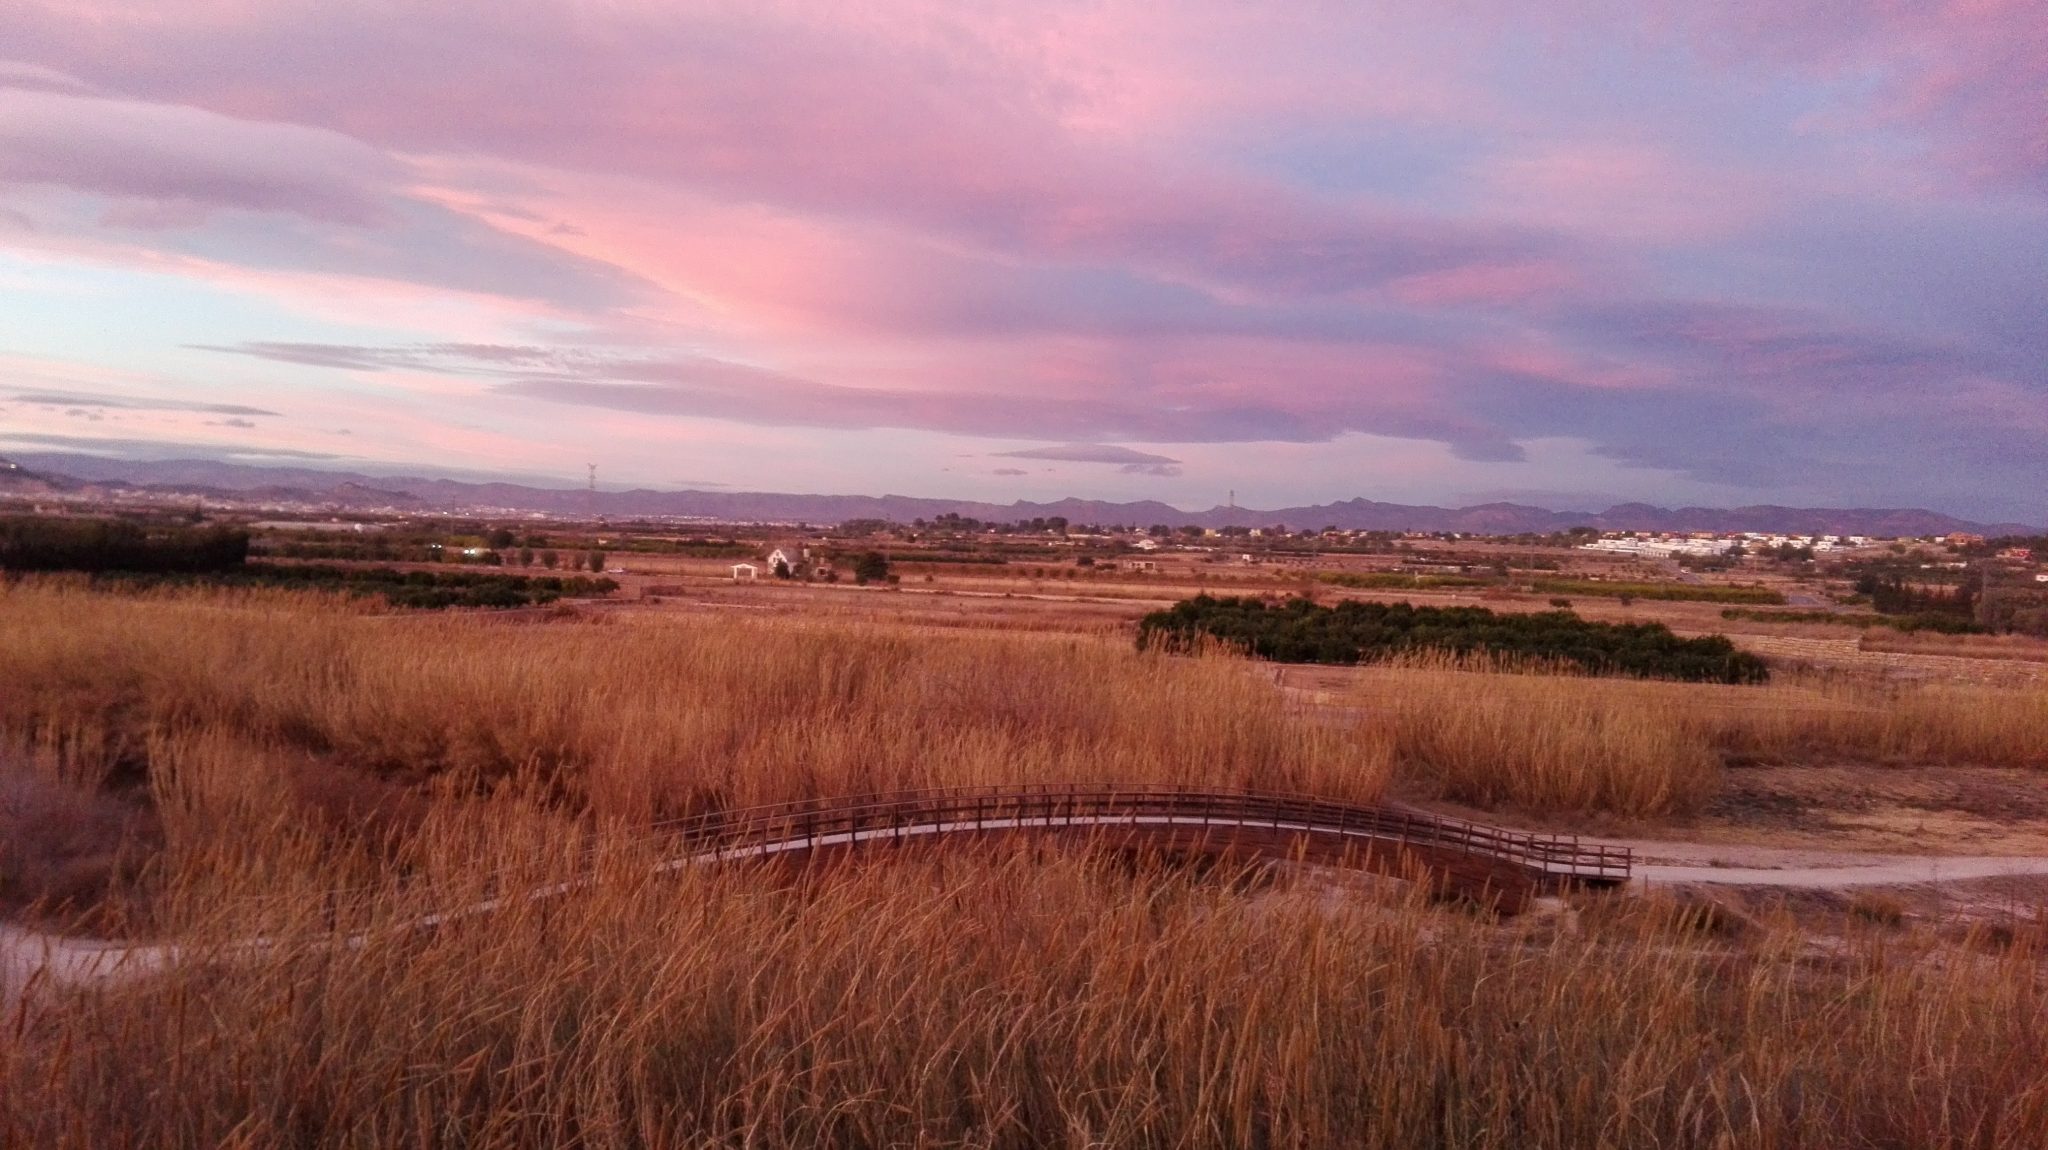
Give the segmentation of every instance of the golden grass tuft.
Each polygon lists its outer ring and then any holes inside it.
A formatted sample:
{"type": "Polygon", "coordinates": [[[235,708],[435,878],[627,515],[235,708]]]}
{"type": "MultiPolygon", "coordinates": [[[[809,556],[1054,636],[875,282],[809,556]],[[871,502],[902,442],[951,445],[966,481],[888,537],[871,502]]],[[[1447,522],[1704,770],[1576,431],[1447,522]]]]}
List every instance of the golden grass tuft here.
{"type": "Polygon", "coordinates": [[[366,809],[379,834],[400,834],[419,814],[401,802],[378,804],[377,787],[476,798],[510,790],[599,822],[641,826],[666,816],[799,798],[942,786],[1077,781],[1157,782],[1306,792],[1360,803],[1380,796],[1392,768],[1385,741],[1302,718],[1233,659],[1169,659],[1094,639],[932,633],[796,619],[648,618],[611,625],[506,623],[479,616],[375,616],[345,604],[300,596],[163,593],[124,598],[51,583],[0,586],[0,735],[25,745],[81,788],[144,780],[156,799],[172,856],[217,865],[216,852],[272,841],[271,828],[305,823],[309,808],[366,809]]]}
{"type": "Polygon", "coordinates": [[[1433,781],[1453,800],[1545,811],[1605,811],[1646,819],[1691,813],[1712,796],[1722,764],[1732,761],[2048,767],[2048,684],[2009,686],[1937,683],[1895,683],[1789,676],[1767,687],[1740,687],[1592,678],[1446,659],[1416,659],[1402,665],[1361,668],[1347,700],[1392,742],[1402,767],[1433,781]]]}
{"type": "MultiPolygon", "coordinates": [[[[256,952],[228,945],[250,922],[219,913],[202,933],[223,945],[154,979],[69,996],[0,1041],[0,1140],[11,1146],[188,1145],[790,1146],[1249,1146],[1674,1147],[2035,1146],[2048,1129],[2048,1006],[2034,959],[1856,943],[1820,964],[1799,959],[1797,939],[1770,933],[1735,943],[1700,938],[1680,908],[1623,909],[1580,931],[1507,927],[1409,904],[1332,903],[1323,892],[1285,887],[1247,896],[1227,886],[1018,854],[916,858],[818,873],[795,885],[744,868],[657,878],[625,847],[594,888],[425,931],[404,927],[420,903],[392,887],[343,909],[347,926],[373,926],[363,946],[340,946],[316,905],[270,927],[272,944],[256,952]]],[[[493,889],[471,867],[468,896],[493,889]]]]}

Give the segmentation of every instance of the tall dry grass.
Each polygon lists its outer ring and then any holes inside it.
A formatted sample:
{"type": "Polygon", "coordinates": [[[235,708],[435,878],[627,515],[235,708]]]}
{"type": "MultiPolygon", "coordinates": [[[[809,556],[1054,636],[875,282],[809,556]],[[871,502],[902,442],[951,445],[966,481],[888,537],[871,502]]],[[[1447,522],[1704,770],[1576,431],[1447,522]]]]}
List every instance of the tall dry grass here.
{"type": "MultiPolygon", "coordinates": [[[[378,618],[323,599],[185,594],[116,599],[56,584],[0,587],[0,731],[44,786],[149,788],[165,845],[154,924],[178,929],[181,959],[138,977],[52,994],[0,1021],[0,1146],[884,1146],[2039,1147],[2048,1137],[2048,1010],[2038,952],[1921,944],[1899,929],[1814,952],[1783,928],[1732,941],[1699,933],[1669,907],[1606,908],[1572,931],[1547,922],[1514,925],[1304,886],[1219,883],[1000,846],[808,872],[741,867],[657,875],[658,847],[630,831],[652,815],[696,805],[939,783],[1102,778],[1257,784],[1364,800],[1384,784],[1393,753],[1495,764],[1503,748],[1576,739],[1611,778],[1579,777],[1555,748],[1545,786],[1595,804],[1663,801],[1657,788],[1618,782],[1657,737],[1631,725],[1637,712],[1682,719],[1757,693],[1409,667],[1369,673],[1391,687],[1355,731],[1296,715],[1234,660],[1150,658],[1107,644],[766,621],[534,626],[451,618],[378,618]],[[554,886],[559,897],[512,900],[420,930],[421,916],[554,886]]],[[[1749,725],[1759,746],[1837,736],[1749,725]]]]}
{"type": "MultiPolygon", "coordinates": [[[[651,878],[644,857],[622,848],[595,887],[422,931],[404,925],[427,904],[395,885],[344,908],[333,930],[312,903],[293,921],[265,920],[270,946],[234,946],[253,922],[218,910],[202,933],[220,944],[157,977],[66,996],[0,1034],[0,1144],[25,1147],[173,1146],[1324,1147],[2039,1147],[2048,1136],[2048,1011],[2037,956],[1859,941],[1816,961],[1783,934],[1736,944],[1707,940],[1658,907],[1599,915],[1584,932],[1496,925],[1415,905],[1375,907],[1289,887],[1258,892],[1020,854],[910,858],[788,882],[748,869],[651,878]],[[366,944],[335,945],[366,925],[366,944]]],[[[472,899],[497,889],[471,867],[449,878],[472,899]]],[[[534,866],[517,881],[586,874],[534,866]]]]}
{"type": "Polygon", "coordinates": [[[597,823],[643,824],[666,815],[808,797],[939,786],[1072,781],[1160,782],[1302,791],[1357,802],[1378,797],[1392,768],[1385,743],[1290,714],[1278,696],[1227,659],[1162,659],[1096,640],[919,631],[777,618],[649,617],[607,625],[510,623],[478,616],[376,616],[344,603],[304,596],[181,592],[119,597],[52,582],[0,585],[0,746],[13,744],[63,782],[86,789],[146,784],[160,816],[169,858],[216,870],[222,851],[261,851],[310,819],[399,836],[418,820],[424,796],[520,793],[597,823]]]}
{"type": "Polygon", "coordinates": [[[2048,767],[2048,684],[2005,686],[1788,677],[1763,688],[1593,678],[1439,659],[1416,659],[1404,665],[1360,669],[1348,701],[1391,741],[1403,768],[1436,781],[1450,798],[1487,805],[1510,804],[1532,810],[1594,810],[1646,817],[1687,813],[1711,796],[1722,764],[1730,762],[1842,763],[2048,767]]]}

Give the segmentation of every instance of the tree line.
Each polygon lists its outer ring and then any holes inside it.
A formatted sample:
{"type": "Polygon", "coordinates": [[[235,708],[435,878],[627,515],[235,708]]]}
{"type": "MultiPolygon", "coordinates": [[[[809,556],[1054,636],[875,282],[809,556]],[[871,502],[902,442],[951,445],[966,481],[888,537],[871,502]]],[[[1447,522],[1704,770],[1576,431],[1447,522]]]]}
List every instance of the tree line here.
{"type": "Polygon", "coordinates": [[[19,572],[130,572],[148,574],[196,574],[236,569],[243,565],[249,553],[249,535],[243,529],[219,526],[148,526],[129,520],[22,516],[0,518],[0,570],[19,572]]]}

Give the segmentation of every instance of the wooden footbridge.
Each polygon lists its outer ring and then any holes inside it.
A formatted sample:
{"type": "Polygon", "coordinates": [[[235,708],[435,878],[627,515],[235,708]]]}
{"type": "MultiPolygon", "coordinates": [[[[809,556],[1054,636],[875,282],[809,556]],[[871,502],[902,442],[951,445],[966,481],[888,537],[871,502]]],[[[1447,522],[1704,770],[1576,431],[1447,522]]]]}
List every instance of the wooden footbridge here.
{"type": "Polygon", "coordinates": [[[669,868],[759,860],[803,860],[870,848],[1024,836],[1062,840],[1144,856],[1233,860],[1282,860],[1373,871],[1425,883],[1436,893],[1474,899],[1512,912],[1534,895],[1572,886],[1615,886],[1629,879],[1633,854],[1625,847],[1581,843],[1575,836],[1534,834],[1486,826],[1395,805],[1351,805],[1295,794],[1141,786],[1075,784],[941,789],[802,801],[708,813],[665,823],[659,828],[686,849],[669,868]]]}
{"type": "MultiPolygon", "coordinates": [[[[1396,805],[1350,805],[1301,795],[1166,787],[1080,784],[931,790],[811,800],[706,813],[660,824],[658,846],[668,857],[656,871],[780,862],[806,865],[823,857],[921,844],[948,849],[1021,836],[1148,858],[1295,862],[1373,871],[1423,883],[1436,894],[1472,900],[1512,914],[1534,895],[1575,886],[1617,886],[1631,878],[1632,852],[1626,847],[1582,843],[1575,837],[1517,832],[1439,816],[1396,805]]],[[[47,973],[52,985],[154,973],[182,957],[177,943],[128,945],[43,939],[40,965],[0,937],[0,1008],[47,973]]],[[[459,918],[492,914],[513,903],[563,898],[595,881],[580,877],[412,919],[407,929],[431,929],[459,918]]],[[[262,950],[272,943],[257,936],[228,949],[262,950]]],[[[345,946],[362,946],[368,932],[348,933],[345,946]]],[[[328,893],[330,925],[336,900],[349,891],[328,893]]]]}

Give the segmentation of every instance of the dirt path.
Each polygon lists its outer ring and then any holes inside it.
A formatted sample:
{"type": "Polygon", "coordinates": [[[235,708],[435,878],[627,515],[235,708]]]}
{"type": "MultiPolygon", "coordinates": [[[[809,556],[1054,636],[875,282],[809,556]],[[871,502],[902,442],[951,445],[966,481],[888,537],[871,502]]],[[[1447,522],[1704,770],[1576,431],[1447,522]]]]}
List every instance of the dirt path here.
{"type": "Polygon", "coordinates": [[[0,924],[0,1014],[12,1016],[33,988],[59,989],[108,980],[140,977],[161,971],[174,956],[174,949],[166,945],[125,943],[42,934],[0,924]]]}
{"type": "Polygon", "coordinates": [[[1674,884],[1761,887],[1810,890],[1833,890],[1874,886],[1932,885],[2008,876],[2048,875],[2048,859],[2040,856],[1887,854],[1715,844],[1619,840],[1603,840],[1635,849],[1637,861],[1632,873],[1636,885],[1649,887],[1674,884]]]}

